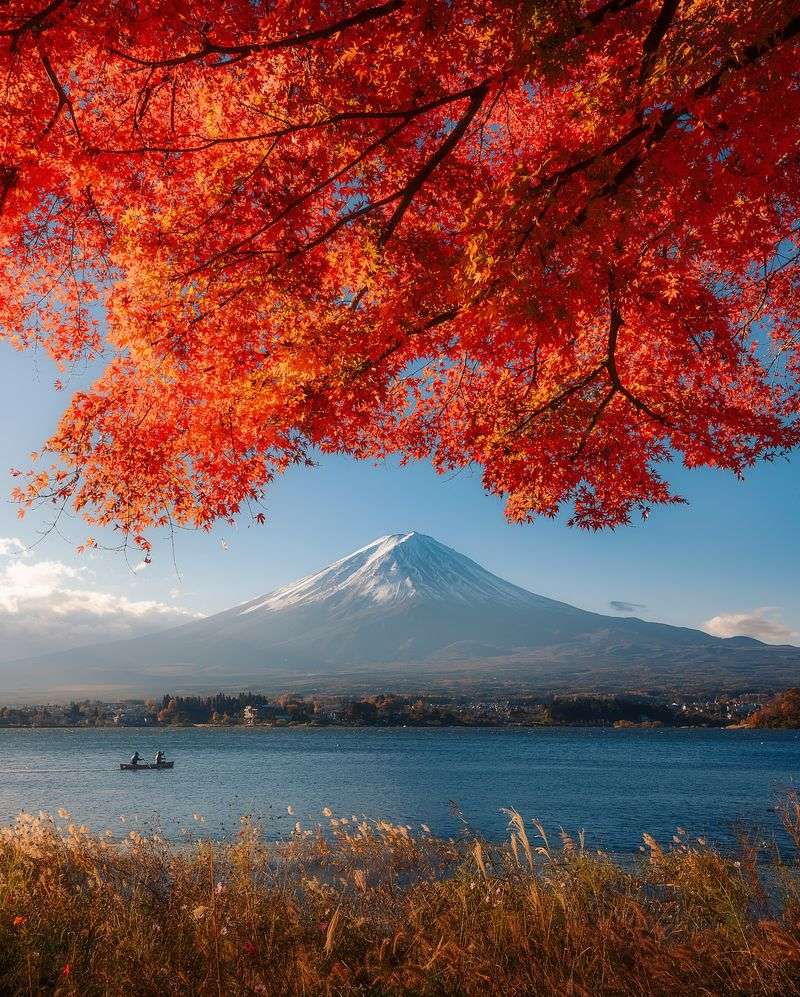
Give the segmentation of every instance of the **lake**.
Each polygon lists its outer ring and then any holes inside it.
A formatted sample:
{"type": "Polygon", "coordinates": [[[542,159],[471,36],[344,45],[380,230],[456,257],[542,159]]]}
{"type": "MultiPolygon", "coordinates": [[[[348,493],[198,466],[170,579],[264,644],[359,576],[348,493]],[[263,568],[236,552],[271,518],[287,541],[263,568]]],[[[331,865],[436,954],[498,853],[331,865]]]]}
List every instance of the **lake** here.
{"type": "Polygon", "coordinates": [[[7,823],[20,811],[69,809],[75,821],[97,829],[157,831],[174,840],[190,837],[225,837],[234,834],[244,813],[260,820],[269,838],[289,834],[297,817],[306,823],[326,822],[320,811],[329,806],[338,815],[369,815],[418,826],[423,821],[437,834],[453,835],[463,826],[449,804],[455,801],[472,827],[492,838],[503,837],[508,820],[500,809],[513,806],[527,818],[539,818],[551,831],[586,829],[589,844],[620,853],[637,849],[643,830],[668,843],[677,825],[725,844],[733,842],[737,823],[760,827],[768,837],[779,827],[773,807],[780,793],[797,785],[800,774],[800,732],[693,730],[620,730],[597,728],[507,729],[254,728],[156,729],[0,730],[0,822],[7,823]],[[177,763],[173,771],[120,772],[117,764],[136,750],[148,761],[159,747],[177,763]]]}

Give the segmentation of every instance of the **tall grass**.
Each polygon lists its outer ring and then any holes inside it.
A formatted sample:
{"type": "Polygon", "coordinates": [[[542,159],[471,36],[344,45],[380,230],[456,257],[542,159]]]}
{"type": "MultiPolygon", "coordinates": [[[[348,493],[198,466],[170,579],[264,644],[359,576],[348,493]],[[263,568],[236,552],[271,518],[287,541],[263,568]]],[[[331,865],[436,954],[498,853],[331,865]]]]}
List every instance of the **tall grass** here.
{"type": "Polygon", "coordinates": [[[20,816],[14,825],[0,830],[0,990],[3,994],[148,995],[328,995],[362,994],[479,995],[800,995],[800,802],[789,798],[783,812],[791,854],[763,854],[744,837],[736,855],[723,854],[679,829],[672,841],[659,843],[645,834],[640,860],[622,863],[587,848],[582,836],[548,836],[542,826],[508,810],[509,839],[499,846],[467,835],[448,842],[397,824],[330,816],[325,831],[297,826],[289,841],[266,843],[253,824],[243,820],[237,841],[181,847],[134,833],[122,840],[74,826],[68,816],[20,816]]]}

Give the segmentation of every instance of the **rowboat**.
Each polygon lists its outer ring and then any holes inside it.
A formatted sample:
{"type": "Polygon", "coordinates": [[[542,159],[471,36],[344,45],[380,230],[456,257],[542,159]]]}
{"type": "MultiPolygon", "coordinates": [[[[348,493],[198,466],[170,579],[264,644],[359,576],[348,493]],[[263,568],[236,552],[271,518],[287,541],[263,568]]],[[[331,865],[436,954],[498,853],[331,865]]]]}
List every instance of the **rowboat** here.
{"type": "Polygon", "coordinates": [[[166,761],[159,763],[141,763],[137,764],[125,763],[120,763],[120,770],[134,770],[167,769],[172,769],[174,766],[174,761],[166,761]]]}

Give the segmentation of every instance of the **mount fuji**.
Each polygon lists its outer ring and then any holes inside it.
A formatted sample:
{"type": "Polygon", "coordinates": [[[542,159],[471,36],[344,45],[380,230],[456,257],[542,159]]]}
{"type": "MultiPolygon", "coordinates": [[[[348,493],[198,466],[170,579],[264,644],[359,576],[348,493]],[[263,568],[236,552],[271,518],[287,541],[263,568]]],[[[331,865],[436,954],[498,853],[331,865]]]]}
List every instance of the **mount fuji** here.
{"type": "Polygon", "coordinates": [[[93,693],[135,694],[235,687],[356,690],[467,685],[484,688],[551,690],[583,689],[648,690],[675,688],[766,688],[800,683],[800,647],[768,646],[750,638],[719,639],[696,630],[592,613],[530,592],[496,576],[463,555],[428,536],[412,532],[383,536],[318,572],[227,611],[156,634],[51,654],[0,666],[0,689],[3,693],[40,689],[62,696],[93,693]]]}

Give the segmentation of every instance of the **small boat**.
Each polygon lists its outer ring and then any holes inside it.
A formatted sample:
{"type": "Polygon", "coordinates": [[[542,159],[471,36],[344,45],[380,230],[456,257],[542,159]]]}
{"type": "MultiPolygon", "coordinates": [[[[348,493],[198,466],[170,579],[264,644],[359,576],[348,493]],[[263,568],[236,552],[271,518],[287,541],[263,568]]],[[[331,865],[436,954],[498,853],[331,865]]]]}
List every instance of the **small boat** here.
{"type": "Polygon", "coordinates": [[[120,770],[135,770],[168,769],[172,769],[174,766],[174,761],[166,761],[159,763],[139,763],[135,764],[129,763],[120,763],[120,770]]]}

